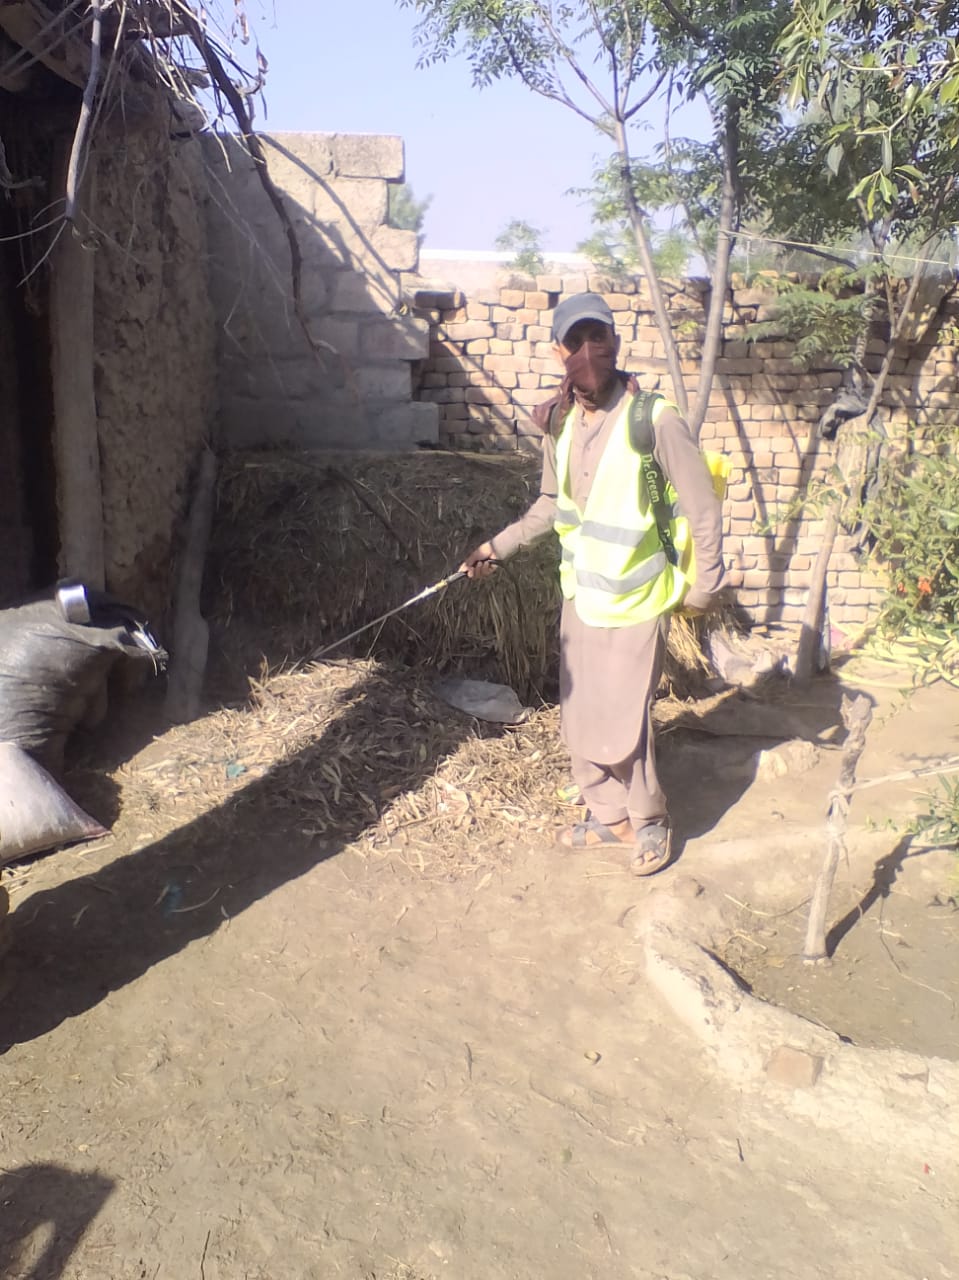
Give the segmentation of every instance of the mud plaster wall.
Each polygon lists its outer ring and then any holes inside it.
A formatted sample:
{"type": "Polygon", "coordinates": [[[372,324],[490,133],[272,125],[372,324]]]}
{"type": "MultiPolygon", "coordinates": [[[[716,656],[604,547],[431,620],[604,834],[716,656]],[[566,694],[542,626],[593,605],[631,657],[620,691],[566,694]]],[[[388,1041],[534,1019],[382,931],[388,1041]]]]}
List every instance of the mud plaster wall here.
{"type": "Polygon", "coordinates": [[[290,248],[281,222],[263,189],[250,156],[235,140],[206,140],[209,173],[208,220],[211,255],[211,291],[217,317],[221,439],[233,447],[291,444],[302,447],[403,447],[438,440],[438,407],[412,399],[411,364],[428,355],[428,322],[410,315],[403,302],[402,273],[416,269],[418,254],[417,234],[387,226],[388,183],[403,180],[403,141],[386,135],[291,134],[261,135],[271,175],[295,229],[302,256],[302,308],[311,336],[321,344],[319,354],[311,348],[292,306],[290,248]]]}
{"type": "MultiPolygon", "coordinates": [[[[801,619],[811,573],[824,523],[810,516],[777,522],[771,532],[759,531],[770,517],[790,506],[812,477],[823,475],[834,459],[833,446],[817,437],[817,422],[843,382],[839,369],[799,370],[791,341],[745,342],[747,324],[771,317],[772,293],[739,283],[726,310],[724,343],[701,437],[703,447],[726,451],[733,465],[725,508],[725,546],[729,580],[741,605],[756,622],[796,622],[801,619]]],[[[468,298],[461,290],[410,278],[407,283],[415,314],[430,322],[430,355],[417,369],[417,398],[439,406],[441,441],[449,447],[491,449],[538,448],[538,434],[529,416],[531,407],[549,397],[559,380],[551,345],[550,312],[562,297],[588,288],[606,294],[622,341],[621,365],[640,375],[644,387],[672,394],[662,345],[654,322],[650,298],[637,280],[613,281],[599,277],[550,275],[477,289],[468,298]]],[[[954,296],[941,305],[925,338],[896,354],[883,402],[886,424],[894,432],[910,420],[923,422],[946,413],[954,421],[959,414],[955,335],[959,300],[954,296]]],[[[851,632],[863,625],[884,593],[879,583],[855,558],[852,538],[840,537],[831,561],[828,595],[831,622],[851,632]]],[[[687,390],[694,397],[699,370],[695,341],[705,320],[706,282],[667,284],[669,310],[680,347],[687,390]]],[[[879,332],[870,340],[868,362],[877,368],[887,343],[879,332]]]]}
{"type": "Polygon", "coordinates": [[[95,303],[96,393],[103,498],[106,577],[109,588],[135,599],[157,619],[170,604],[173,587],[173,554],[177,531],[189,499],[190,485],[201,441],[213,431],[215,408],[215,330],[207,280],[203,164],[199,143],[171,139],[165,118],[162,126],[128,127],[114,137],[105,129],[98,140],[94,219],[96,227],[95,303]]]}

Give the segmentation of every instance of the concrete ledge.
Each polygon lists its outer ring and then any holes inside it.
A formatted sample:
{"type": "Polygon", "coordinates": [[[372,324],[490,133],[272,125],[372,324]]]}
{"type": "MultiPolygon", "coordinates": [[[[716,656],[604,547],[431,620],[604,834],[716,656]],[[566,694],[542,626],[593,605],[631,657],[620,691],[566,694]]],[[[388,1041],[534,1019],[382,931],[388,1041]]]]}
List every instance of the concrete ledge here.
{"type": "Polygon", "coordinates": [[[854,1139],[901,1149],[907,1132],[920,1161],[953,1161],[959,1146],[959,1063],[898,1050],[865,1049],[845,1042],[835,1033],[747,994],[709,952],[722,933],[722,914],[701,885],[687,877],[680,877],[666,890],[657,890],[649,899],[650,908],[634,932],[644,949],[647,978],[670,1009],[704,1044],[721,1072],[735,1081],[741,1092],[762,1094],[795,1115],[854,1139]]]}
{"type": "Polygon", "coordinates": [[[331,138],[335,172],[345,177],[366,177],[381,178],[393,181],[402,181],[404,174],[404,149],[402,137],[393,135],[335,134],[331,138]]]}

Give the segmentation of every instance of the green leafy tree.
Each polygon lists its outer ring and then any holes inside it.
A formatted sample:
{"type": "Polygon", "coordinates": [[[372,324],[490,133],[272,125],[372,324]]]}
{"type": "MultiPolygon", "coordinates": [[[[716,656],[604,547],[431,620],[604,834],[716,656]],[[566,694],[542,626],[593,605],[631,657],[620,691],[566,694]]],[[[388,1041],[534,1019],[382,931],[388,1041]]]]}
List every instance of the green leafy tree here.
{"type": "MultiPolygon", "coordinates": [[[[577,251],[587,258],[600,271],[613,276],[632,275],[637,271],[637,257],[634,243],[623,232],[622,228],[614,225],[597,224],[597,228],[591,236],[577,245],[577,251]]],[[[665,231],[653,231],[651,238],[652,258],[658,277],[662,279],[677,279],[686,275],[695,247],[689,237],[680,229],[670,229],[665,231]]]]}
{"type": "Polygon", "coordinates": [[[543,273],[546,267],[541,248],[541,230],[522,220],[512,219],[497,236],[495,242],[496,248],[503,252],[509,252],[514,255],[509,265],[515,270],[531,276],[543,273]]]}
{"type": "Polygon", "coordinates": [[[509,76],[588,121],[611,143],[610,194],[622,210],[635,246],[636,261],[647,279],[656,321],[663,342],[675,399],[697,432],[704,419],[720,346],[730,262],[744,201],[743,170],[748,144],[777,113],[775,42],[791,13],[786,0],[568,0],[561,5],[547,0],[399,0],[421,16],[416,32],[425,65],[463,53],[479,88],[509,76]],[[699,98],[707,104],[714,126],[709,148],[713,168],[709,186],[699,188],[703,208],[696,225],[712,225],[711,294],[703,339],[700,375],[694,405],[689,405],[679,353],[655,262],[655,237],[651,216],[656,201],[643,202],[644,181],[659,183],[661,206],[676,201],[682,170],[675,147],[663,172],[648,174],[633,158],[631,132],[645,106],[659,95],[669,104],[699,98]]]}
{"type": "Polygon", "coordinates": [[[388,212],[387,219],[388,225],[396,229],[414,231],[421,234],[427,211],[432,201],[432,195],[419,200],[410,185],[406,182],[388,185],[388,212]]]}
{"type": "MultiPolygon", "coordinates": [[[[805,158],[808,177],[803,204],[783,202],[773,216],[789,217],[789,232],[810,240],[845,237],[853,246],[840,269],[824,279],[816,291],[794,297],[782,312],[788,331],[806,342],[807,354],[828,354],[848,368],[864,407],[849,430],[882,430],[880,402],[895,357],[927,328],[943,296],[955,287],[956,226],[959,221],[959,59],[956,42],[959,0],[915,0],[907,4],[861,0],[855,6],[835,0],[804,0],[780,40],[789,108],[802,113],[790,140],[790,163],[805,158]],[[865,358],[869,327],[885,324],[889,342],[877,369],[870,369],[865,358]]],[[[811,583],[796,666],[799,679],[810,677],[823,619],[826,573],[843,512],[859,499],[869,450],[853,443],[843,487],[831,506],[811,583]]]]}

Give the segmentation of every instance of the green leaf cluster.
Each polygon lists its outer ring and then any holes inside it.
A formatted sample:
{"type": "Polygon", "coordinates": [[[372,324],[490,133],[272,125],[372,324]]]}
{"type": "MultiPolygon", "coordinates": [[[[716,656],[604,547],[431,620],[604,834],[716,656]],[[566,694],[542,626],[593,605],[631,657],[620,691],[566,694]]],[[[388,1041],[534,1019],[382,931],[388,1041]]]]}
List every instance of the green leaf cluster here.
{"type": "Polygon", "coordinates": [[[432,201],[432,195],[418,200],[410,184],[405,183],[392,183],[388,185],[388,203],[387,224],[393,228],[421,233],[427,211],[432,201]]]}
{"type": "Polygon", "coordinates": [[[495,245],[500,251],[513,253],[513,257],[508,265],[515,271],[531,276],[544,273],[546,266],[541,247],[542,230],[520,219],[512,219],[496,237],[495,245]]]}
{"type": "Polygon", "coordinates": [[[911,834],[925,837],[946,848],[959,848],[959,779],[944,777],[940,779],[938,792],[925,794],[927,808],[918,814],[909,825],[908,829],[911,834]]]}
{"type": "Polygon", "coordinates": [[[959,623],[959,459],[956,448],[959,430],[954,423],[921,434],[911,433],[907,455],[896,454],[883,462],[874,497],[863,508],[863,523],[874,542],[875,552],[890,576],[889,596],[882,609],[882,625],[890,631],[937,628],[954,629],[959,623]]]}
{"type": "Polygon", "coordinates": [[[855,5],[836,0],[803,0],[779,42],[789,106],[804,113],[798,127],[822,159],[828,183],[841,189],[862,225],[870,226],[882,239],[914,237],[955,223],[959,214],[959,189],[956,178],[959,137],[959,0],[910,0],[906,4],[860,0],[855,5]]]}
{"type": "Polygon", "coordinates": [[[872,304],[855,273],[833,272],[822,276],[813,284],[781,278],[776,282],[779,296],[774,306],[774,319],[748,325],[746,339],[752,342],[787,339],[795,343],[794,360],[800,368],[827,367],[851,368],[857,364],[857,356],[863,330],[872,310],[872,304]]]}

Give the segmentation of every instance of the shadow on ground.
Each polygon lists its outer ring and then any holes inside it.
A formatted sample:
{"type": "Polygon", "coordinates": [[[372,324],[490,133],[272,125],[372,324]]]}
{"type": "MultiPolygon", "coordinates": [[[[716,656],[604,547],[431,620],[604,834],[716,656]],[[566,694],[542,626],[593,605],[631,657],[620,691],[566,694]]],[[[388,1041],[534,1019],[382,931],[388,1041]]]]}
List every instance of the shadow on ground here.
{"type": "Polygon", "coordinates": [[[760,753],[795,738],[815,743],[828,733],[833,747],[843,740],[841,705],[844,693],[850,691],[832,674],[818,676],[806,690],[793,690],[785,681],[777,680],[755,696],[734,695],[743,712],[738,730],[736,704],[731,700],[702,715],[688,718],[679,726],[667,726],[657,735],[659,772],[668,797],[675,834],[674,848],[679,855],[685,842],[709,833],[755,781],[760,753]],[[763,714],[750,714],[757,709],[763,714]]]}
{"type": "MultiPolygon", "coordinates": [[[[192,942],[209,935],[270,892],[339,853],[374,822],[383,797],[419,787],[434,773],[442,753],[431,743],[428,726],[397,749],[395,734],[375,714],[378,705],[396,702],[395,682],[413,676],[379,669],[349,691],[350,701],[311,746],[174,832],[95,871],[32,894],[12,916],[14,981],[3,1006],[0,1052],[45,1034],[64,1020],[78,1015],[192,942]],[[330,802],[336,826],[315,834],[323,826],[319,812],[297,801],[311,783],[330,789],[322,774],[323,759],[351,740],[363,760],[361,795],[342,795],[339,805],[330,802]]],[[[475,732],[472,720],[458,715],[461,741],[475,732]]],[[[443,753],[454,749],[448,724],[443,737],[443,753]]]]}
{"type": "Polygon", "coordinates": [[[0,1177],[0,1276],[11,1276],[15,1273],[24,1280],[56,1280],[64,1275],[71,1255],[115,1188],[113,1181],[98,1173],[78,1173],[50,1164],[36,1164],[5,1171],[0,1177]]]}
{"type": "MultiPolygon", "coordinates": [[[[12,988],[4,1002],[0,1052],[47,1033],[66,1019],[77,1016],[190,943],[207,936],[266,895],[341,852],[375,822],[385,797],[420,788],[447,754],[476,731],[472,719],[456,716],[458,739],[451,740],[448,724],[442,739],[412,734],[401,750],[376,709],[396,699],[396,681],[415,681],[414,673],[381,669],[367,675],[338,715],[312,745],[176,831],[89,874],[33,893],[13,915],[12,988]],[[305,776],[324,788],[323,761],[347,741],[362,755],[362,788],[328,801],[335,825],[325,827],[318,813],[301,800],[305,776]]],[[[740,797],[752,779],[757,751],[769,742],[702,735],[696,751],[667,742],[662,752],[667,790],[673,801],[681,841],[708,831],[740,797]]],[[[819,689],[809,724],[825,729],[838,720],[839,685],[833,681],[819,689]]],[[[119,758],[144,736],[145,726],[130,719],[127,744],[112,744],[106,753],[119,758]]],[[[92,778],[106,763],[91,756],[87,763],[92,778]]]]}

